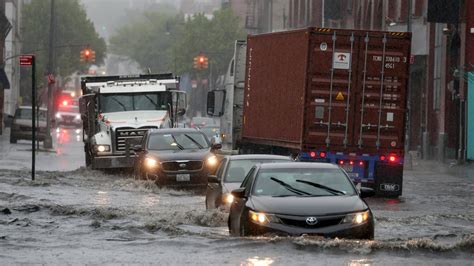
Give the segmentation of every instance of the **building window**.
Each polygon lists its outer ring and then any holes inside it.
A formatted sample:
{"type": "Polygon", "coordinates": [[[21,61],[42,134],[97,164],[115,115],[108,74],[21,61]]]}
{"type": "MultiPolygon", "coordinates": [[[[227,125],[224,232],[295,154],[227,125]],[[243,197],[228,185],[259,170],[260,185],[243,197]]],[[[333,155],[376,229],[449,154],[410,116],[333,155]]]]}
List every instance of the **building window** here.
{"type": "Polygon", "coordinates": [[[434,56],[434,62],[433,85],[433,108],[436,112],[440,109],[441,87],[441,68],[442,46],[443,28],[446,24],[436,23],[435,30],[434,56]]]}

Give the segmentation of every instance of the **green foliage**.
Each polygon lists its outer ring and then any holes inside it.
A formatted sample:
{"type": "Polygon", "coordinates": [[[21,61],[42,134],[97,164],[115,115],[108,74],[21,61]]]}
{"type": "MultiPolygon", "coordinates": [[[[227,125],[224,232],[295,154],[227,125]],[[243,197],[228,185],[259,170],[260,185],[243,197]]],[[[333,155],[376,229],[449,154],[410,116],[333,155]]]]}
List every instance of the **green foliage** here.
{"type": "MultiPolygon", "coordinates": [[[[214,12],[213,19],[209,19],[203,14],[198,14],[186,20],[179,14],[172,17],[161,12],[146,12],[142,18],[118,30],[116,35],[110,39],[112,52],[128,57],[136,61],[145,69],[149,68],[154,72],[168,71],[178,74],[198,71],[193,68],[193,58],[203,52],[209,59],[209,64],[214,74],[225,72],[229,61],[233,54],[233,47],[235,40],[245,38],[245,33],[239,26],[238,17],[233,14],[231,10],[225,9],[214,12]]],[[[200,71],[201,75],[208,74],[209,69],[200,71]]]]}
{"type": "MultiPolygon", "coordinates": [[[[106,46],[105,42],[96,32],[93,24],[87,17],[85,10],[78,0],[55,0],[56,29],[55,32],[55,67],[54,72],[64,77],[69,75],[76,71],[85,69],[89,66],[80,62],[80,51],[88,45],[96,52],[96,64],[103,63],[106,51],[106,46]]],[[[28,53],[35,54],[37,59],[37,79],[39,84],[44,82],[43,76],[48,72],[48,53],[50,18],[50,7],[51,1],[39,0],[32,0],[31,3],[24,5],[22,11],[22,26],[21,35],[23,39],[22,48],[22,53],[28,53]]]]}

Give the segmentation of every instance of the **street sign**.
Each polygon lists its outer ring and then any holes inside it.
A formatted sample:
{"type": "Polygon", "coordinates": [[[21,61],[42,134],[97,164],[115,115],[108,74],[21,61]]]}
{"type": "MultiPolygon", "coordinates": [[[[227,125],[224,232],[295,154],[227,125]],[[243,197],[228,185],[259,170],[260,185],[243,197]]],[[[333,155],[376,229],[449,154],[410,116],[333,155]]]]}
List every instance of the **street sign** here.
{"type": "Polygon", "coordinates": [[[20,55],[20,66],[32,66],[33,64],[34,55],[20,55]]]}

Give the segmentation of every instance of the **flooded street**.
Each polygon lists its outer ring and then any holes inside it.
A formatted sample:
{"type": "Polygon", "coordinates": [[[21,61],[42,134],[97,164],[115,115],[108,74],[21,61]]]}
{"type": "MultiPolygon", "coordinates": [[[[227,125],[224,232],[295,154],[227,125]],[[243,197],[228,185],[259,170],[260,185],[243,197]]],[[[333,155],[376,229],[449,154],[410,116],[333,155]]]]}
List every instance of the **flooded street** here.
{"type": "Polygon", "coordinates": [[[0,257],[7,264],[29,263],[130,264],[209,264],[274,265],[319,263],[324,264],[366,265],[379,264],[430,264],[471,265],[474,258],[474,209],[471,192],[474,188],[472,173],[455,168],[442,170],[426,164],[414,166],[426,170],[406,171],[404,196],[399,199],[386,199],[374,198],[367,200],[376,217],[375,241],[328,239],[304,236],[300,237],[281,237],[271,236],[251,238],[230,237],[226,226],[227,214],[219,210],[205,211],[204,196],[191,192],[157,188],[152,182],[132,180],[130,173],[93,171],[82,167],[73,171],[38,171],[36,181],[31,181],[29,170],[1,170],[0,175],[0,257]]]}

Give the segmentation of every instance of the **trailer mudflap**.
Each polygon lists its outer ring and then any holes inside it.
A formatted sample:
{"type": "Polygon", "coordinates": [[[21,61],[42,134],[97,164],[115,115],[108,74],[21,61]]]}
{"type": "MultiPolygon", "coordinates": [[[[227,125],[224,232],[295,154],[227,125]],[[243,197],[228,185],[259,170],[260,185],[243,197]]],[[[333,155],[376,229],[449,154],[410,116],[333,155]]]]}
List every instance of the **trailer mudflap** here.
{"type": "Polygon", "coordinates": [[[377,196],[392,197],[397,197],[402,194],[403,182],[403,165],[399,164],[395,165],[383,164],[377,164],[375,167],[375,190],[377,196]]]}

